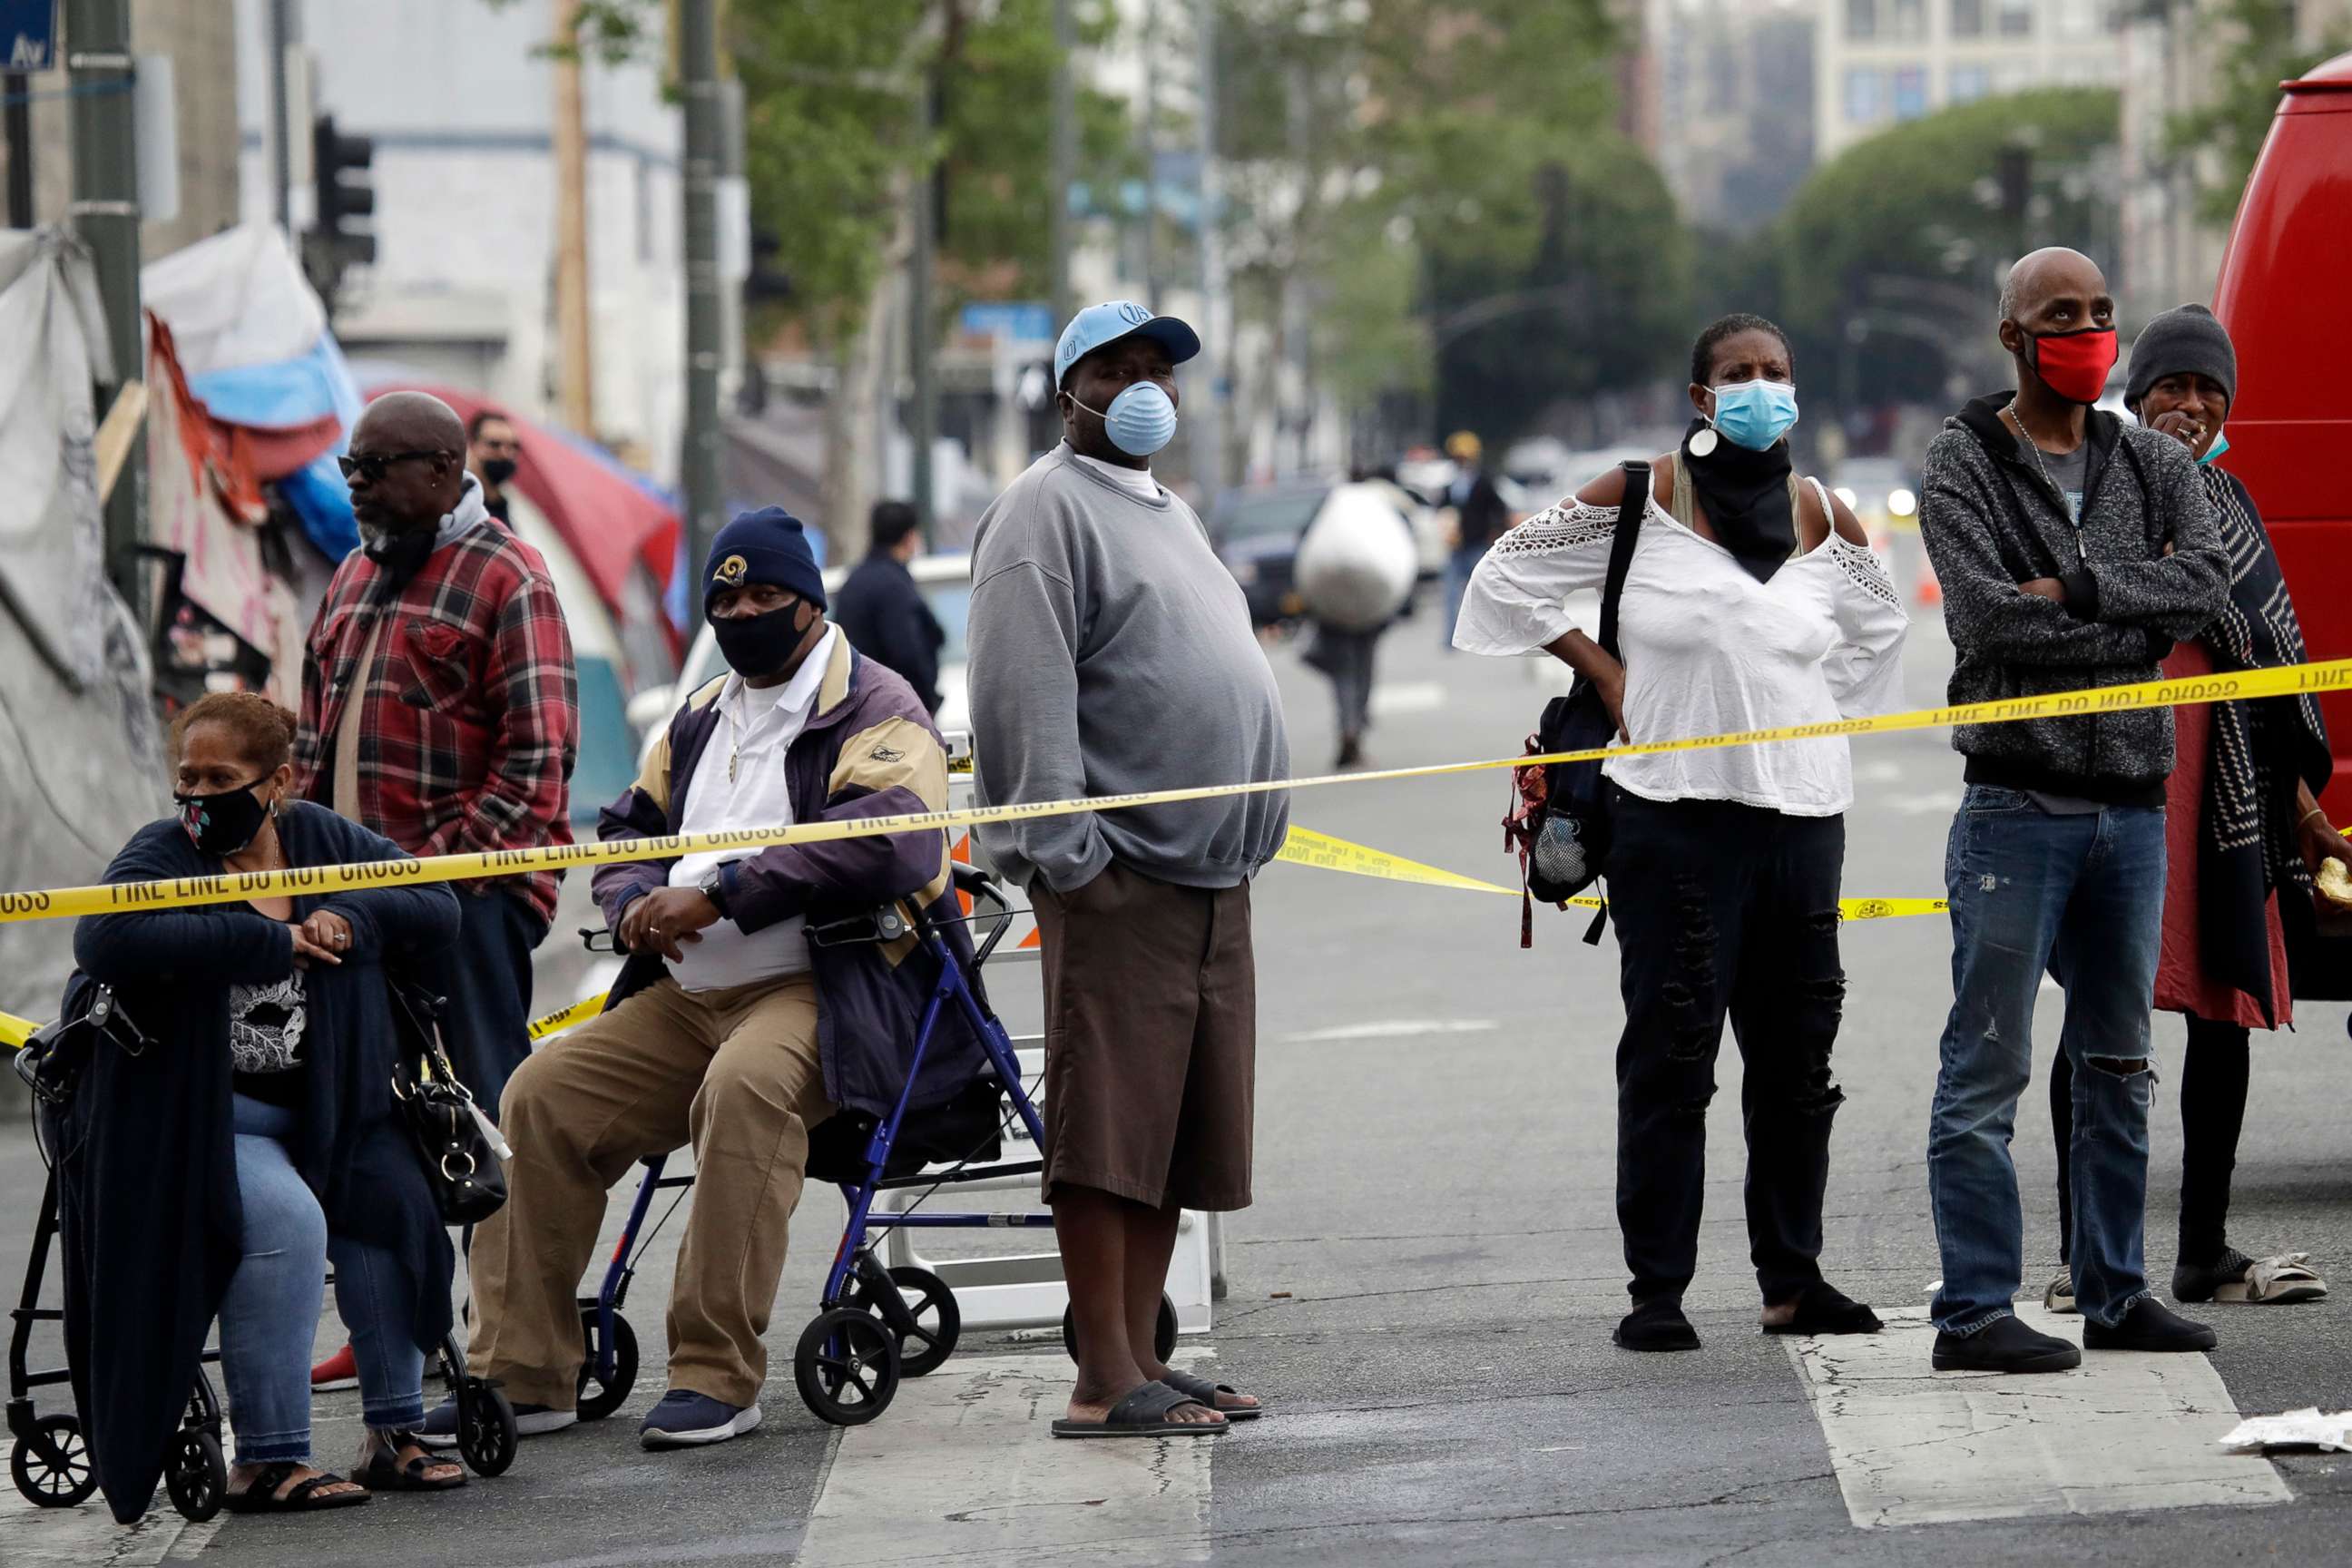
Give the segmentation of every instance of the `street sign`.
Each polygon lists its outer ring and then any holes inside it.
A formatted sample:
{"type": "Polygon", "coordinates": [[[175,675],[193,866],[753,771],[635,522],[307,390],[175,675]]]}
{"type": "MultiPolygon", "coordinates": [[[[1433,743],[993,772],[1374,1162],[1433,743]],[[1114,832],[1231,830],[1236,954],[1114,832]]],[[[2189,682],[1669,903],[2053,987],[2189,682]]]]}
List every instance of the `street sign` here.
{"type": "Polygon", "coordinates": [[[56,0],[0,0],[0,42],[5,42],[5,62],[0,68],[16,74],[48,70],[55,63],[56,19],[56,0]]]}
{"type": "Polygon", "coordinates": [[[960,330],[966,335],[996,338],[1017,343],[1045,343],[1053,342],[1057,332],[1050,307],[1043,302],[997,301],[977,301],[965,304],[959,314],[960,330]]]}

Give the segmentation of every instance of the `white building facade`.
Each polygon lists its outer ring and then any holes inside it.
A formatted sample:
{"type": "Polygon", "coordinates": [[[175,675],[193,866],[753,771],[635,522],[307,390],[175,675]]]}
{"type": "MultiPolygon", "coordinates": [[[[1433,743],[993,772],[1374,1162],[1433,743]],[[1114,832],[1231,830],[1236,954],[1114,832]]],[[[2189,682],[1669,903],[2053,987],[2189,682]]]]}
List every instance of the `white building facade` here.
{"type": "Polygon", "coordinates": [[[2116,85],[2123,75],[2122,0],[1822,0],[1815,37],[1815,157],[1825,162],[1853,143],[1893,125],[1952,105],[2045,85],[2116,85]]]}
{"type": "MultiPolygon", "coordinates": [[[[556,260],[555,68],[543,52],[553,28],[554,0],[521,0],[496,7],[477,0],[403,0],[397,7],[295,0],[295,36],[311,65],[309,112],[333,114],[339,132],[373,137],[377,260],[352,274],[341,297],[336,331],[353,360],[384,362],[485,395],[536,418],[559,406],[553,283],[556,260]]],[[[680,114],[662,98],[657,38],[640,59],[617,68],[583,63],[586,224],[594,419],[594,435],[660,477],[676,475],[683,419],[684,314],[680,114]]],[[[275,207],[267,0],[236,0],[238,79],[245,216],[267,222],[275,207]]],[[[298,180],[293,208],[298,229],[311,211],[308,184],[298,180]]],[[[292,133],[307,142],[307,118],[292,133]]]]}

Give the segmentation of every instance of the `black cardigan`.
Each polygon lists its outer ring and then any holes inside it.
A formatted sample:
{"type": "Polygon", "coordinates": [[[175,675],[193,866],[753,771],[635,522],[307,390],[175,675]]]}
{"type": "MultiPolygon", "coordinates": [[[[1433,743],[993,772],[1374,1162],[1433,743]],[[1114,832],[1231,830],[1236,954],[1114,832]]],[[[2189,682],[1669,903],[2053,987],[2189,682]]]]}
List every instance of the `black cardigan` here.
{"type": "MultiPolygon", "coordinates": [[[[78,924],[68,1014],[94,983],[110,985],[149,1044],[138,1057],[100,1038],[77,1096],[54,1127],[66,1291],[66,1340],[75,1394],[100,1484],[117,1519],[129,1523],[148,1508],[225,1289],[242,1256],[242,1216],[234,1168],[228,987],[281,980],[292,971],[291,928],[237,904],[84,917],[78,924]]],[[[457,897],[445,883],[298,897],[295,919],[327,909],[350,921],[353,943],[341,966],[316,965],[305,972],[307,1080],[292,1161],[320,1202],[331,1234],[362,1238],[391,1249],[409,1279],[419,1348],[429,1352],[448,1332],[454,1255],[412,1145],[395,1117],[389,1079],[397,1047],[383,969],[446,948],[460,929],[457,897]]],[[[404,858],[398,847],[317,805],[295,804],[281,814],[278,829],[289,863],[299,867],[404,858]]],[[[175,817],[141,829],[107,868],[109,883],[219,874],[222,862],[195,849],[175,817]]]]}

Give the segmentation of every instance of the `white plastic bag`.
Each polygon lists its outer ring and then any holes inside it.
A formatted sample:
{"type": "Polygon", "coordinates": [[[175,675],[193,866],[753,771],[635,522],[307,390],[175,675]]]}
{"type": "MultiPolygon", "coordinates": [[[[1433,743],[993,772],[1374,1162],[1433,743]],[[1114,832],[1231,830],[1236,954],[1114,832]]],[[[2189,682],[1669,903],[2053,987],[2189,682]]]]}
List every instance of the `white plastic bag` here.
{"type": "Polygon", "coordinates": [[[1343,631],[1368,632],[1383,626],[1404,607],[1417,576],[1418,551],[1409,523],[1381,486],[1351,483],[1339,486],[1328,497],[1299,542],[1293,578],[1310,617],[1343,631]]]}

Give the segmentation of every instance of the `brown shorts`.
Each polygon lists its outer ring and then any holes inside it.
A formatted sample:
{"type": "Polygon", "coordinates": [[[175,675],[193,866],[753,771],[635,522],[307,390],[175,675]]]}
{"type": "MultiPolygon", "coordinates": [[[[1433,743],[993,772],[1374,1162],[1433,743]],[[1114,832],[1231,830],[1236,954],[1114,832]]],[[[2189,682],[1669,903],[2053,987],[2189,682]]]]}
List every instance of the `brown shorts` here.
{"type": "Polygon", "coordinates": [[[1042,1197],[1049,1203],[1065,1185],[1097,1189],[1148,1205],[1231,1212],[1249,1205],[1254,1107],[1255,998],[1248,885],[1210,890],[1172,885],[1116,863],[1072,895],[1058,895],[1038,879],[1032,897],[1043,941],[1045,1047],[1042,1197]]]}

